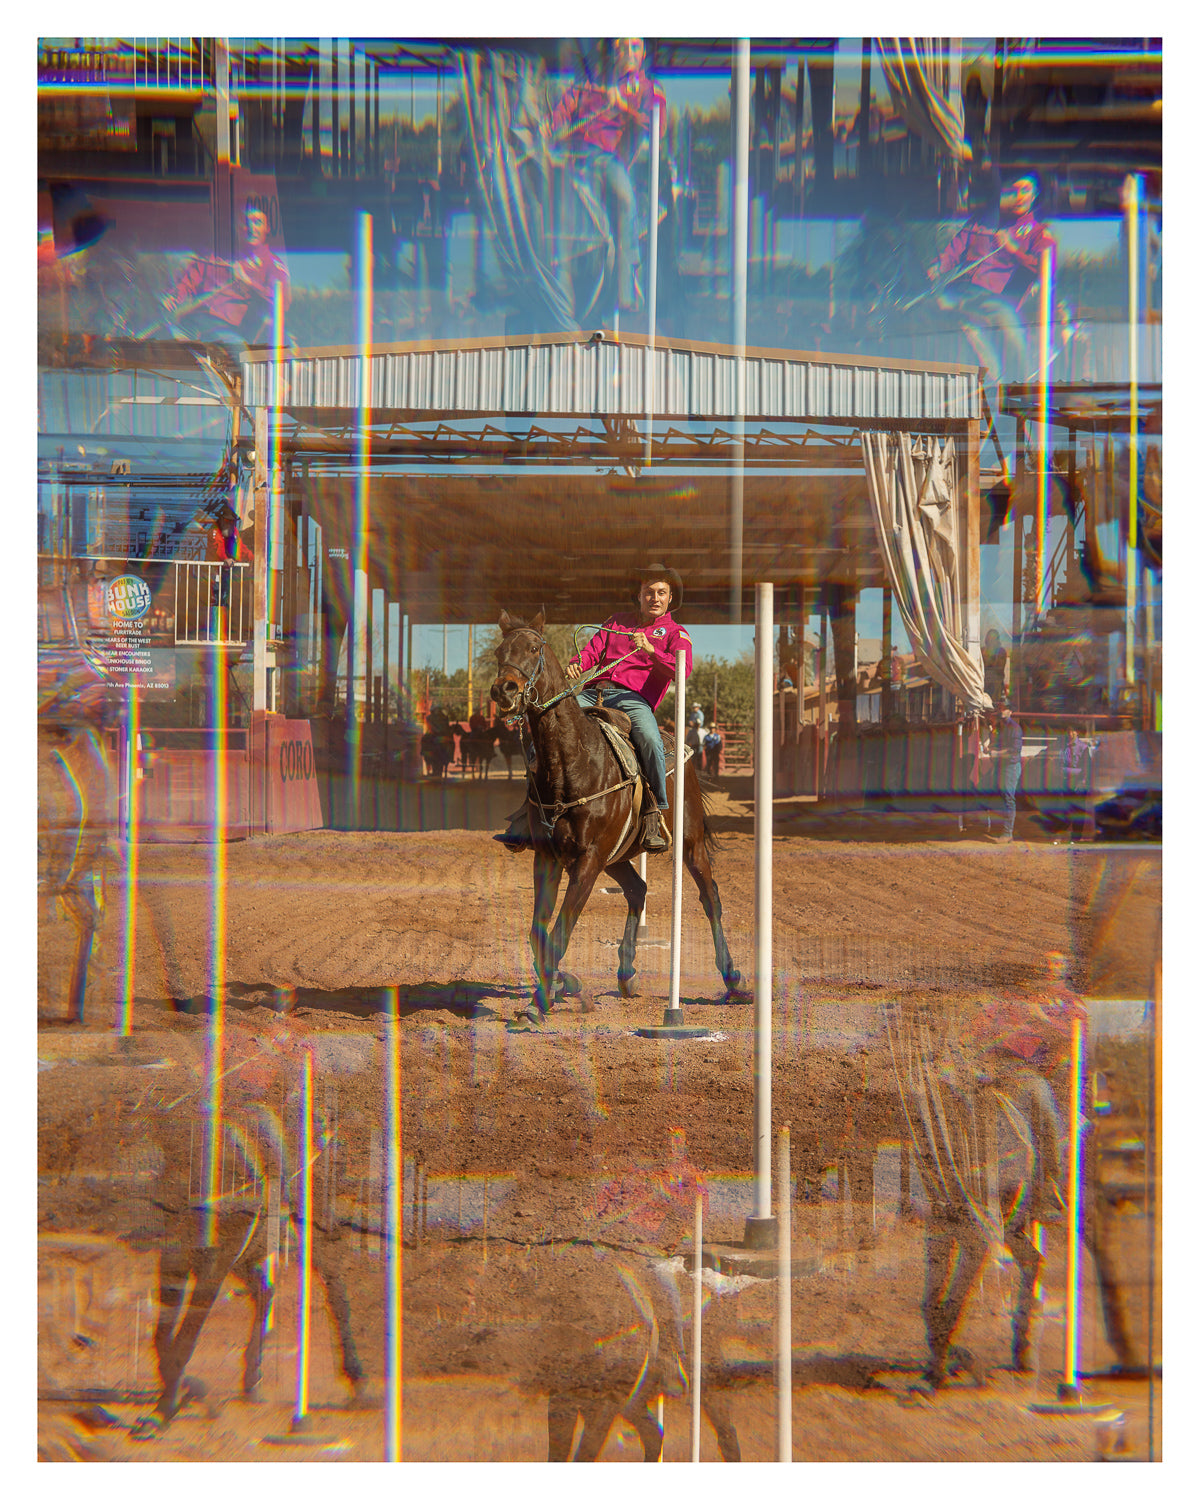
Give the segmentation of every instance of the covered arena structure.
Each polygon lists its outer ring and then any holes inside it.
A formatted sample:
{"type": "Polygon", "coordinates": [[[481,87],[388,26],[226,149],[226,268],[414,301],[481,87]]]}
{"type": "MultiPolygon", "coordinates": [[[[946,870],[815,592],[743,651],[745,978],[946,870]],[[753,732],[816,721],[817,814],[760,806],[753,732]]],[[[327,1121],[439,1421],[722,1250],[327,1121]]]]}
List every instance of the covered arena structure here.
{"type": "MultiPolygon", "coordinates": [[[[340,641],[368,600],[379,597],[412,624],[477,623],[544,604],[551,622],[599,622],[625,597],[632,571],[646,559],[664,558],[684,574],[687,624],[738,624],[752,620],[755,584],[774,585],[776,624],[800,627],[813,611],[827,610],[831,639],[830,703],[844,738],[855,722],[855,603],[861,589],[890,587],[865,478],[862,430],[954,440],[958,595],[963,648],[978,654],[981,390],[976,367],[754,349],[602,333],[381,346],[246,352],[237,375],[238,445],[254,454],[253,481],[240,500],[243,522],[262,535],[265,506],[275,508],[274,549],[254,548],[260,627],[255,634],[255,709],[307,715],[334,705],[340,641]],[[297,660],[298,642],[277,628],[284,590],[266,582],[299,564],[312,523],[319,527],[325,562],[319,587],[322,666],[304,691],[302,673],[271,670],[297,660]]],[[[402,665],[394,660],[351,664],[350,673],[378,690],[359,693],[350,711],[367,731],[386,714],[380,683],[402,665]]],[[[777,755],[783,786],[793,788],[796,755],[777,755]]],[[[370,652],[370,631],[350,629],[347,649],[370,652]]]]}

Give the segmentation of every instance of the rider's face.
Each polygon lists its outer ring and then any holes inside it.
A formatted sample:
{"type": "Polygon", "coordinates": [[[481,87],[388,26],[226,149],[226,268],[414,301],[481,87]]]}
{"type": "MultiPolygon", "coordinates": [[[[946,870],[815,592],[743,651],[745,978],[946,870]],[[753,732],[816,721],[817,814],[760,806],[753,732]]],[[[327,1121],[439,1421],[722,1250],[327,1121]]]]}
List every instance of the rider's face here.
{"type": "Polygon", "coordinates": [[[645,47],[641,38],[631,38],[627,39],[618,39],[615,44],[616,65],[618,75],[639,71],[642,67],[645,57],[645,47]]]}
{"type": "Polygon", "coordinates": [[[254,245],[260,245],[266,242],[269,232],[269,220],[267,215],[261,211],[253,210],[247,213],[245,221],[246,237],[249,244],[254,245]]]}
{"type": "Polygon", "coordinates": [[[1032,209],[1035,193],[1033,182],[1029,179],[1019,179],[1013,185],[1008,196],[1012,206],[1012,211],[1019,216],[1026,214],[1032,209]]]}
{"type": "Polygon", "coordinates": [[[638,597],[642,623],[647,623],[662,616],[669,611],[671,600],[671,586],[664,580],[647,580],[642,582],[638,597]]]}

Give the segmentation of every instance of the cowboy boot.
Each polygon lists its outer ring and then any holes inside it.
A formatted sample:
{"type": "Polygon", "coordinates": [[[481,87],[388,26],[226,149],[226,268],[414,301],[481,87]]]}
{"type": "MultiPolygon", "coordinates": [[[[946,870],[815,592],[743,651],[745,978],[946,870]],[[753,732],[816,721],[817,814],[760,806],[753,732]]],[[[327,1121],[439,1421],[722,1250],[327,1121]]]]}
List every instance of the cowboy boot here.
{"type": "Polygon", "coordinates": [[[520,805],[509,817],[508,827],[505,831],[494,836],[494,841],[498,842],[511,853],[516,853],[530,850],[534,847],[529,824],[527,803],[523,801],[520,805]]]}
{"type": "Polygon", "coordinates": [[[640,842],[643,849],[650,853],[665,852],[670,846],[664,834],[662,823],[662,811],[656,806],[647,810],[643,815],[640,833],[640,842]]]}

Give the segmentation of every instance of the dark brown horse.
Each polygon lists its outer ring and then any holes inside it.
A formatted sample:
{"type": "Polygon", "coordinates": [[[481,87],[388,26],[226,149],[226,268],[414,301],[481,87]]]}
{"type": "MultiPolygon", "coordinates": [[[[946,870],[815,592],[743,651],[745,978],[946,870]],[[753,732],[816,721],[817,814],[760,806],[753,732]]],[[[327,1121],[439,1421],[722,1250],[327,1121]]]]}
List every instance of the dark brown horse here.
{"type": "MultiPolygon", "coordinates": [[[[638,923],[648,889],[630,861],[641,848],[627,836],[634,830],[634,787],[595,717],[584,712],[544,634],[544,609],[528,623],[503,611],[498,619],[503,638],[497,649],[498,672],[490,694],[508,721],[524,716],[533,749],[528,810],[535,851],[534,874],[535,898],[530,940],[535,962],[536,996],[525,1015],[537,1025],[549,1014],[559,969],[574,927],[602,870],[608,869],[625,895],[629,912],[619,950],[618,982],[621,995],[632,996],[638,923]],[[551,920],[564,871],[568,884],[552,931],[551,920]]],[[[716,962],[728,995],[744,993],[742,979],[731,958],[722,927],[720,898],[711,863],[713,845],[696,770],[690,763],[685,767],[683,856],[711,926],[716,962]]],[[[670,822],[678,778],[673,772],[667,779],[670,822]]]]}

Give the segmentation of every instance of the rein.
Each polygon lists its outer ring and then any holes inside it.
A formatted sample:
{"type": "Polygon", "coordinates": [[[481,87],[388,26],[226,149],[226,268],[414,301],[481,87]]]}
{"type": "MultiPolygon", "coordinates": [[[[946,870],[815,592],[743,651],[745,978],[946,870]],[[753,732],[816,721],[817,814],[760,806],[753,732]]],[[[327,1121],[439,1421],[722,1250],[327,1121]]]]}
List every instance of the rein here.
{"type": "MultiPolygon", "coordinates": [[[[502,721],[510,731],[517,729],[521,721],[531,709],[544,713],[566,698],[581,691],[602,674],[634,654],[638,648],[634,648],[617,659],[601,663],[552,698],[543,702],[537,698],[536,684],[545,667],[546,636],[539,636],[539,655],[532,674],[526,677],[517,708],[509,715],[502,716],[502,721]]],[[[619,632],[623,634],[632,634],[632,632],[619,632]]]]}
{"type": "MultiPolygon", "coordinates": [[[[502,716],[502,721],[510,731],[520,729],[523,749],[528,766],[529,755],[525,748],[526,717],[533,710],[544,713],[564,699],[581,691],[600,675],[635,653],[636,647],[613,661],[599,664],[565,689],[546,701],[539,701],[535,685],[544,671],[547,638],[540,634],[538,658],[532,673],[526,676],[517,707],[512,714],[502,716]]],[[[637,777],[628,777],[610,786],[565,803],[556,801],[548,808],[541,803],[532,775],[529,779],[529,794],[537,808],[547,834],[552,834],[555,822],[568,810],[634,785],[637,777]]]]}

